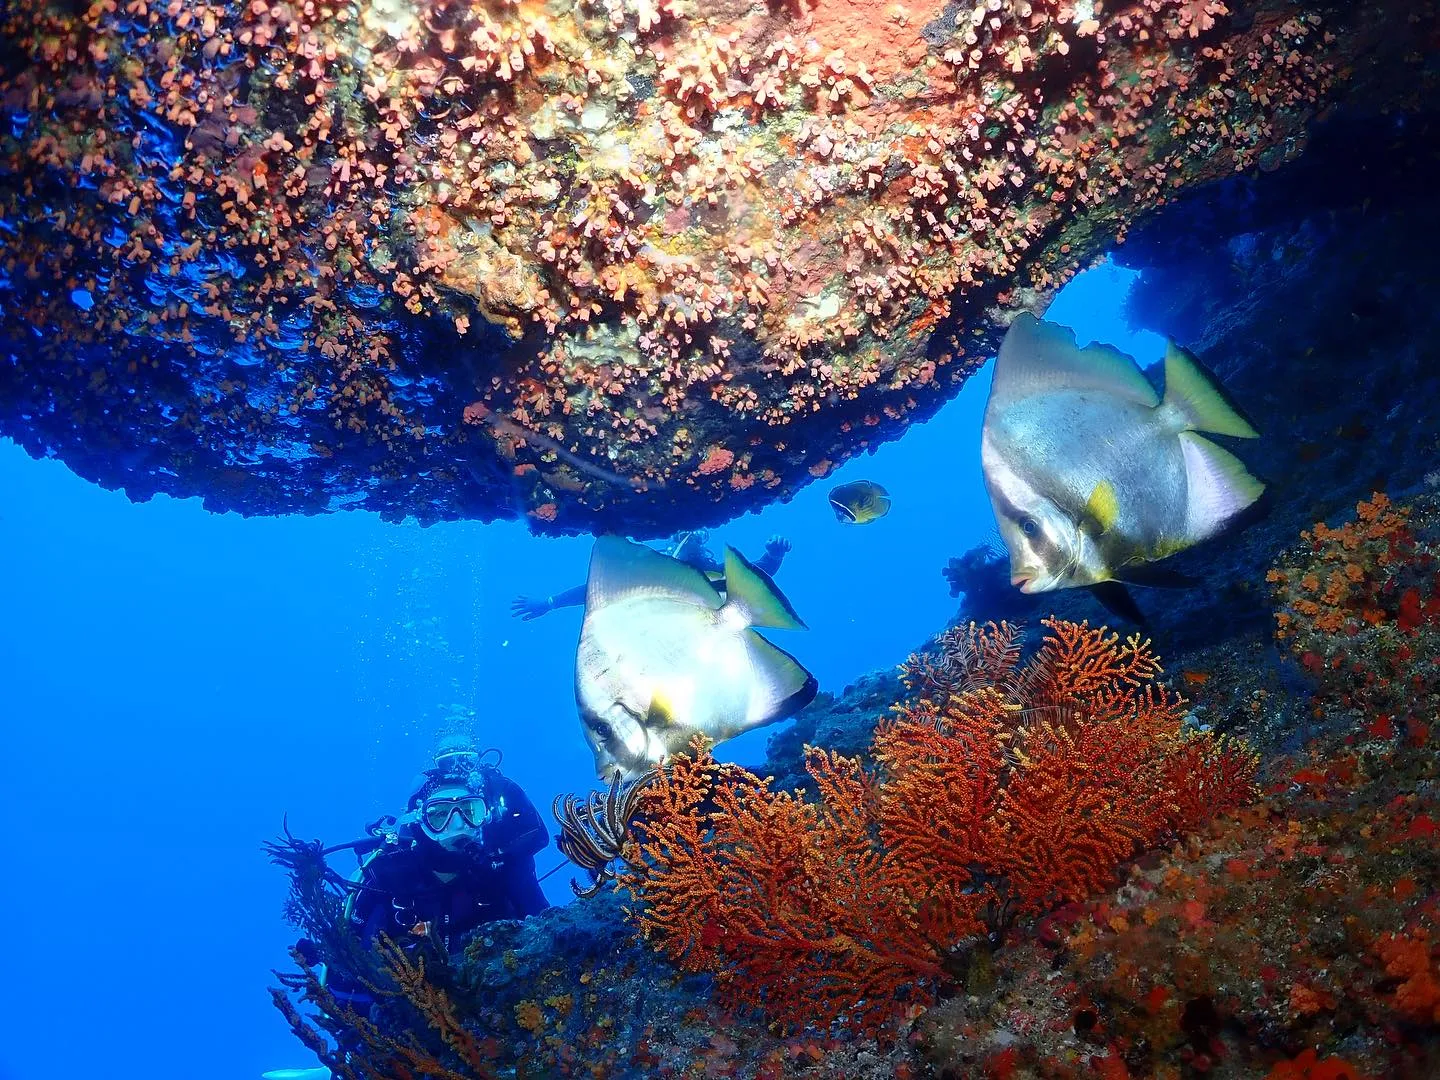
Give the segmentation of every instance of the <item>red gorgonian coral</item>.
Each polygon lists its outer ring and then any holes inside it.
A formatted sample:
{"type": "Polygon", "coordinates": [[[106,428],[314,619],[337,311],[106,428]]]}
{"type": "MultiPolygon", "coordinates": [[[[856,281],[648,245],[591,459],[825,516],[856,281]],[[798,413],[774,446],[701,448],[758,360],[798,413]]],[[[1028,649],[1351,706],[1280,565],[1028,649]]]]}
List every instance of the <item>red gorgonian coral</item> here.
{"type": "Polygon", "coordinates": [[[1047,619],[1045,643],[1022,665],[1019,631],[1005,624],[954,630],[941,639],[939,659],[910,659],[905,677],[920,696],[880,722],[872,748],[873,764],[810,746],[805,761],[820,798],[773,790],[745,769],[716,762],[703,742],[671,763],[642,798],[622,880],[639,904],[633,913],[644,935],[683,969],[713,973],[727,1003],[760,1007],[785,1026],[848,1024],[874,1030],[908,1003],[926,1003],[941,984],[959,978],[975,944],[1019,914],[1035,913],[1094,892],[1111,880],[1119,863],[1250,797],[1256,760],[1242,746],[1201,733],[1185,733],[1183,699],[1155,681],[1162,671],[1147,642],[1064,621],[1047,619]]]}

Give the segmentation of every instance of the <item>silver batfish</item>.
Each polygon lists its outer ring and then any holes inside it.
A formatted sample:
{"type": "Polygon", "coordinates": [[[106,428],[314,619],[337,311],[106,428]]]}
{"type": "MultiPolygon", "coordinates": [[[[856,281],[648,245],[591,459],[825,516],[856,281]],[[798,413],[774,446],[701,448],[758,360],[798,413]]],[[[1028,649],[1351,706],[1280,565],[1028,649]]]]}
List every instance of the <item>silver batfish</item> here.
{"type": "Polygon", "coordinates": [[[1164,584],[1166,575],[1150,565],[1219,533],[1262,494],[1264,488],[1235,456],[1198,432],[1254,439],[1259,434],[1226,400],[1213,381],[1184,350],[1170,342],[1164,361],[1165,382],[1163,399],[1130,357],[1105,344],[1078,348],[1073,331],[1022,312],[1012,323],[1001,346],[983,424],[981,468],[1001,535],[1009,554],[1012,583],[1028,594],[1069,587],[1093,587],[1107,604],[1128,600],[1122,588],[1104,583],[1164,584]]]}
{"type": "Polygon", "coordinates": [[[794,658],[762,637],[754,628],[805,629],[804,624],[770,579],[731,547],[725,549],[723,582],[712,583],[701,571],[639,544],[617,537],[599,537],[592,550],[583,623],[576,658],[575,692],[579,715],[601,779],[631,778],[688,746],[694,734],[702,733],[717,743],[791,715],[815,698],[817,682],[794,658]]]}

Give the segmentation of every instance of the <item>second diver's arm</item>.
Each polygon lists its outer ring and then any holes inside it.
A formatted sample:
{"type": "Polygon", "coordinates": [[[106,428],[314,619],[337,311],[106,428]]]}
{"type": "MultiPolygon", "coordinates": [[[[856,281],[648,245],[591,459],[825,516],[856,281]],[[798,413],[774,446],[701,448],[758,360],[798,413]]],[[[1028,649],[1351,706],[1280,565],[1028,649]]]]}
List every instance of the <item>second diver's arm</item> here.
{"type": "Polygon", "coordinates": [[[550,605],[552,609],[562,607],[579,606],[585,604],[587,584],[581,584],[557,594],[550,598],[550,605]]]}
{"type": "Polygon", "coordinates": [[[549,597],[541,598],[534,598],[522,595],[515,598],[511,605],[513,615],[528,621],[540,617],[557,608],[582,605],[585,601],[586,585],[580,585],[549,597]]]}
{"type": "Polygon", "coordinates": [[[779,570],[784,560],[786,554],[791,548],[790,542],[779,535],[772,537],[767,541],[764,554],[753,565],[772,578],[779,570]]]}

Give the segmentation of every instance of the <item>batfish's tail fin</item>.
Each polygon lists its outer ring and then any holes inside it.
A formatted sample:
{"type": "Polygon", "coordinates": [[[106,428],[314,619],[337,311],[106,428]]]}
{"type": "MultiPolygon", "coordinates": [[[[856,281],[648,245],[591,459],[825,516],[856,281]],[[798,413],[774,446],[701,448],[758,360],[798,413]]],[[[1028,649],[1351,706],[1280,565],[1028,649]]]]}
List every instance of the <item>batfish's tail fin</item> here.
{"type": "Polygon", "coordinates": [[[1259,433],[1228,398],[1215,379],[1201,366],[1196,358],[1173,342],[1168,342],[1164,363],[1165,377],[1165,390],[1161,408],[1174,417],[1179,430],[1205,432],[1241,438],[1259,438],[1259,433]]]}
{"type": "Polygon", "coordinates": [[[725,574],[726,606],[731,606],[742,615],[747,626],[783,629],[807,629],[806,625],[776,586],[771,578],[732,547],[725,548],[725,574]]]}

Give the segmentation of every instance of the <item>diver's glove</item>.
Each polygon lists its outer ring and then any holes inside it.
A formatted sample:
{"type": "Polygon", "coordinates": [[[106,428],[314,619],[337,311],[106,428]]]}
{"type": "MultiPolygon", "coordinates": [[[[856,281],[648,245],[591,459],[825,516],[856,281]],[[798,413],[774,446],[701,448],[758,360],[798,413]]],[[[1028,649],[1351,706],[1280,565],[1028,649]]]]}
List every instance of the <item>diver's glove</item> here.
{"type": "Polygon", "coordinates": [[[526,621],[532,620],[548,613],[553,607],[553,597],[539,599],[521,595],[515,598],[511,604],[512,616],[521,618],[526,621]]]}
{"type": "Polygon", "coordinates": [[[777,534],[771,537],[766,543],[765,548],[767,555],[774,559],[780,559],[793,548],[790,541],[784,537],[777,534]]]}

